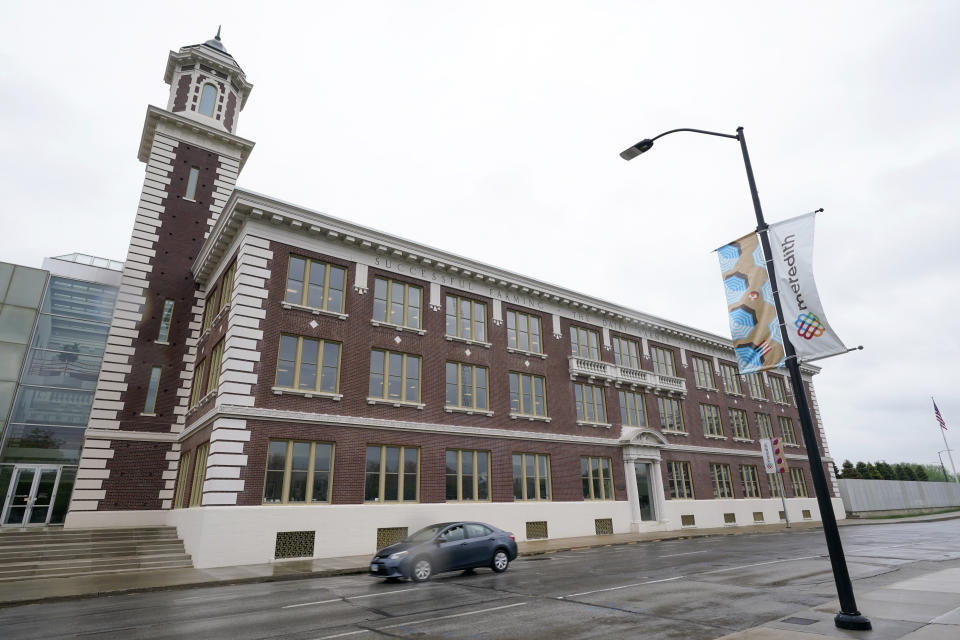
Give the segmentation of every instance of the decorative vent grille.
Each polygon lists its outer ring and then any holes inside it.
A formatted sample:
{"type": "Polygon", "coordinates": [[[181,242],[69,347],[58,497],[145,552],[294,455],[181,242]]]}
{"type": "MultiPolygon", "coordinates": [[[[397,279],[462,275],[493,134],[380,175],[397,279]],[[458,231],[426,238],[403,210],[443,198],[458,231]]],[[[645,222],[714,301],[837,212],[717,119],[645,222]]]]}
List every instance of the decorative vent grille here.
{"type": "Polygon", "coordinates": [[[691,527],[695,526],[695,515],[691,514],[685,514],[681,516],[681,525],[685,527],[691,527]]]}
{"type": "Polygon", "coordinates": [[[784,511],[779,511],[779,519],[782,520],[786,520],[786,516],[784,511]]]}
{"type": "Polygon", "coordinates": [[[315,531],[290,531],[286,532],[277,532],[275,546],[275,559],[310,557],[314,556],[315,536],[315,531]]]}
{"type": "Polygon", "coordinates": [[[376,547],[378,550],[401,541],[408,536],[408,527],[392,527],[388,528],[377,528],[377,545],[376,547]]]}
{"type": "Polygon", "coordinates": [[[725,524],[736,524],[736,513],[724,513],[724,520],[725,524]]]}
{"type": "Polygon", "coordinates": [[[762,511],[758,512],[753,512],[753,520],[756,522],[764,522],[764,515],[762,511]]]}
{"type": "Polygon", "coordinates": [[[548,538],[548,530],[546,521],[533,521],[531,522],[526,522],[526,537],[528,540],[533,539],[543,539],[548,538]]]}
{"type": "Polygon", "coordinates": [[[612,535],[613,531],[612,518],[599,518],[595,520],[595,531],[597,535],[612,535]]]}
{"type": "Polygon", "coordinates": [[[805,519],[812,519],[812,517],[811,510],[807,509],[803,509],[802,512],[802,518],[805,519]]]}

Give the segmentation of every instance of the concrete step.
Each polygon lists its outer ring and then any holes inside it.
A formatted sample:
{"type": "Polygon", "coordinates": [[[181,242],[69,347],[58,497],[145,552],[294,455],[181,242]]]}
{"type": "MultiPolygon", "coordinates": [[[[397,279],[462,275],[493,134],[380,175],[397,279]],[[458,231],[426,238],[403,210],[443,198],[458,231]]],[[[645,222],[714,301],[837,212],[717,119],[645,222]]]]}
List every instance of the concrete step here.
{"type": "Polygon", "coordinates": [[[101,556],[85,556],[81,555],[59,556],[33,556],[27,555],[6,559],[0,562],[0,573],[10,568],[25,566],[38,566],[42,565],[53,566],[77,566],[98,564],[103,565],[135,559],[160,558],[189,558],[189,555],[184,552],[183,547],[178,548],[143,551],[137,551],[101,556]]]}
{"type": "Polygon", "coordinates": [[[30,529],[0,530],[0,548],[28,543],[45,543],[89,542],[119,540],[138,540],[177,539],[176,529],[172,527],[142,529],[84,530],[34,530],[30,529]]]}
{"type": "Polygon", "coordinates": [[[29,569],[0,573],[0,582],[4,582],[36,578],[56,578],[83,575],[97,575],[161,569],[192,568],[192,562],[187,559],[174,561],[144,561],[132,563],[127,565],[84,569],[66,569],[62,568],[52,569],[41,568],[37,569],[29,569]]]}
{"type": "Polygon", "coordinates": [[[64,558],[87,558],[138,555],[138,553],[177,552],[183,553],[184,549],[182,544],[179,540],[152,544],[126,544],[70,545],[40,546],[29,546],[16,549],[0,550],[0,566],[8,562],[14,562],[21,558],[45,559],[64,558]]]}
{"type": "Polygon", "coordinates": [[[63,559],[47,560],[26,559],[21,561],[4,563],[0,567],[0,574],[6,571],[14,571],[32,568],[59,568],[68,569],[84,567],[108,568],[116,566],[123,566],[136,563],[169,560],[178,560],[189,559],[188,555],[180,551],[180,552],[133,555],[102,559],[96,558],[63,559]]]}

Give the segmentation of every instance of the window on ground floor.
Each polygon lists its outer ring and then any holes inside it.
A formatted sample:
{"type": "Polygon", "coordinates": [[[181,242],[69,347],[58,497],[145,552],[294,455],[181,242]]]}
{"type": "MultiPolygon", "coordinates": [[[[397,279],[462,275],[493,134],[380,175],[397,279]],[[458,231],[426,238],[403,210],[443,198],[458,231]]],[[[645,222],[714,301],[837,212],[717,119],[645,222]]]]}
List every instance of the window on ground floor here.
{"type": "Polygon", "coordinates": [[[419,449],[414,447],[383,445],[368,445],[366,449],[365,472],[365,502],[414,502],[418,500],[419,449]]]}
{"type": "Polygon", "coordinates": [[[740,465],[740,471],[743,489],[743,494],[745,498],[760,498],[761,496],[759,485],[757,467],[752,465],[740,465]]]}
{"type": "Polygon", "coordinates": [[[203,486],[205,480],[207,460],[207,455],[209,448],[209,443],[204,443],[197,447],[195,457],[194,466],[194,470],[192,478],[189,507],[199,506],[202,504],[203,486]]]}
{"type": "Polygon", "coordinates": [[[768,484],[770,491],[770,497],[783,497],[783,487],[781,474],[776,473],[768,473],[768,484]]]}
{"type": "Polygon", "coordinates": [[[710,471],[713,488],[714,499],[727,498],[733,498],[731,473],[729,464],[710,463],[710,471]]]}
{"type": "Polygon", "coordinates": [[[189,472],[190,452],[188,451],[181,455],[178,468],[177,479],[177,483],[173,507],[176,508],[184,508],[185,488],[189,472]]]}
{"type": "Polygon", "coordinates": [[[513,469],[514,500],[550,500],[551,493],[550,466],[549,456],[544,454],[522,453],[516,453],[512,455],[513,469]]]}
{"type": "Polygon", "coordinates": [[[795,497],[807,497],[808,495],[803,469],[799,468],[791,468],[790,472],[792,489],[795,497]]]}
{"type": "Polygon", "coordinates": [[[460,450],[446,450],[446,501],[485,501],[490,500],[490,455],[488,451],[460,450]]]}
{"type": "Polygon", "coordinates": [[[614,494],[611,466],[611,459],[607,457],[592,457],[582,456],[581,461],[581,476],[584,500],[615,500],[614,494]]]}
{"type": "Polygon", "coordinates": [[[669,499],[694,499],[694,494],[691,469],[690,463],[685,461],[671,461],[667,463],[667,472],[670,495],[669,499]]]}
{"type": "Polygon", "coordinates": [[[301,504],[329,502],[332,482],[332,471],[334,452],[334,444],[324,442],[310,442],[287,440],[271,440],[268,448],[267,465],[263,500],[264,504],[301,504]]]}

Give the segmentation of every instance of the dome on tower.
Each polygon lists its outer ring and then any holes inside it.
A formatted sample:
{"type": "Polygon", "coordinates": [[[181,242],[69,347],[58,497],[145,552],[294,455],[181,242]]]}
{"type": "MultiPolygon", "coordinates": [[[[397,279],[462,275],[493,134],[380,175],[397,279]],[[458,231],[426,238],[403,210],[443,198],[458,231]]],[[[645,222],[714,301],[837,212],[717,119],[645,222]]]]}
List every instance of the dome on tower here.
{"type": "Polygon", "coordinates": [[[220,33],[221,29],[218,25],[218,29],[217,33],[213,39],[210,39],[203,43],[206,46],[210,47],[219,51],[229,56],[230,55],[227,51],[221,40],[220,33]]]}

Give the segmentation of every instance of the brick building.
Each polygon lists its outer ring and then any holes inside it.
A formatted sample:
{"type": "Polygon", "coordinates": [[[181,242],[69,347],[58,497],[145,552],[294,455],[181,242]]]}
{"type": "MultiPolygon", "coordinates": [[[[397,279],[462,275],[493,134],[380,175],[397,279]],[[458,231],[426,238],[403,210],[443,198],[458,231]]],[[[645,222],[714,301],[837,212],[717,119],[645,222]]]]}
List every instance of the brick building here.
{"type": "MultiPolygon", "coordinates": [[[[790,518],[819,518],[797,414],[783,374],[737,377],[730,340],[235,187],[253,144],[234,133],[252,86],[218,38],[170,53],[164,79],[171,87],[167,108],[148,107],[139,156],[146,165],[145,179],[78,470],[67,527],[175,524],[198,567],[269,561],[277,557],[364,554],[398,531],[459,518],[485,520],[515,532],[519,539],[781,521],[783,491],[790,518]],[[775,436],[785,442],[791,471],[782,484],[765,474],[758,440],[775,436]]],[[[828,456],[819,412],[815,412],[821,453],[828,456]]],[[[814,409],[813,366],[804,374],[814,409]]]]}

